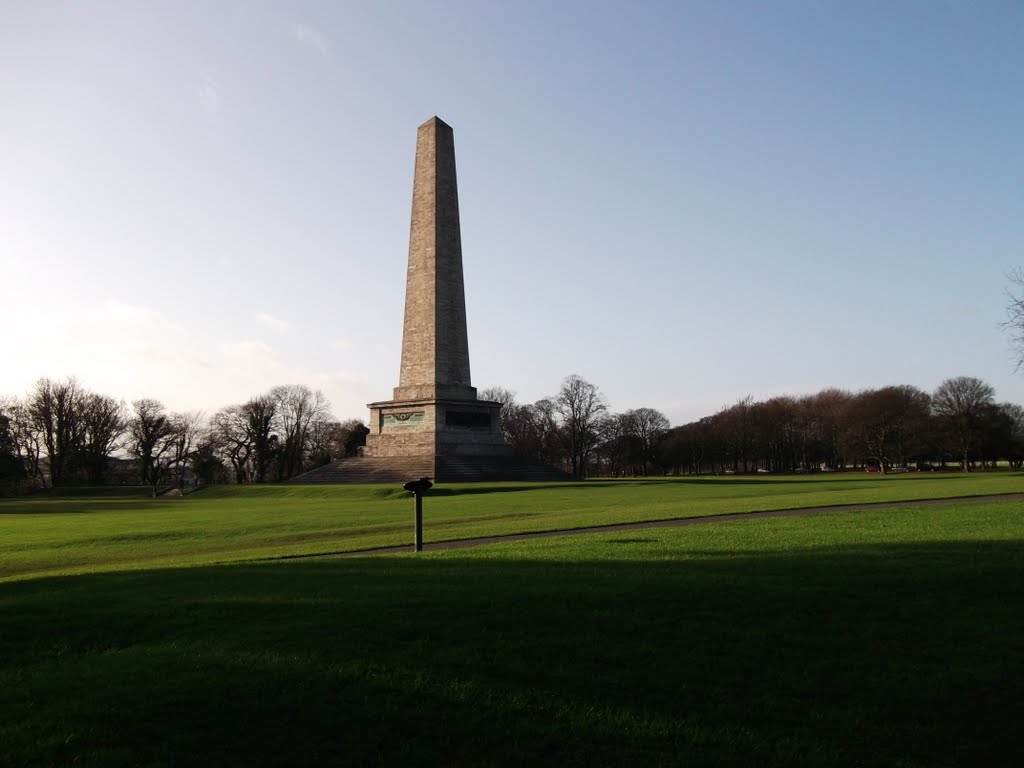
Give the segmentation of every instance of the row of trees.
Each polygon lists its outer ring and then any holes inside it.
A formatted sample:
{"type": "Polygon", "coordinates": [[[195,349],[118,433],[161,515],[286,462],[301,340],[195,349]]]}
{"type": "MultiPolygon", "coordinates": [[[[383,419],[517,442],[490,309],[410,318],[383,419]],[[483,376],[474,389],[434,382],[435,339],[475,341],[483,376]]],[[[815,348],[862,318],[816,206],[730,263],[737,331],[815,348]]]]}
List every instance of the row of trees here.
{"type": "Polygon", "coordinates": [[[221,466],[222,480],[241,483],[259,483],[283,481],[337,458],[355,455],[369,431],[358,419],[338,422],[331,417],[328,403],[320,391],[313,392],[302,385],[276,388],[243,404],[220,409],[210,420],[209,441],[221,466]]]}
{"type": "Polygon", "coordinates": [[[996,404],[992,387],[975,377],[959,377],[946,380],[931,394],[909,385],[892,386],[855,393],[831,388],[806,397],[778,397],[757,403],[748,397],[710,416],[668,431],[660,445],[659,460],[666,471],[688,473],[715,471],[785,471],[866,466],[877,467],[880,471],[917,464],[954,462],[967,472],[975,465],[1004,460],[1019,468],[1024,457],[1024,408],[1013,403],[996,404]]]}
{"type": "Polygon", "coordinates": [[[782,396],[756,403],[750,396],[708,417],[672,429],[666,416],[651,407],[612,414],[598,388],[578,375],[567,376],[557,394],[530,404],[518,404],[509,390],[495,388],[483,391],[480,397],[502,402],[501,423],[507,441],[517,453],[560,467],[578,477],[593,475],[619,476],[658,473],[751,472],[758,469],[777,472],[871,466],[883,471],[916,463],[955,462],[967,472],[975,465],[1004,460],[1019,468],[1024,460],[1024,409],[1020,405],[995,403],[993,387],[974,377],[949,378],[931,394],[909,385],[883,387],[856,393],[833,388],[805,397],[782,396]]]}
{"type": "Polygon", "coordinates": [[[658,466],[658,448],[671,423],[664,414],[652,408],[641,408],[620,413],[611,413],[606,399],[597,387],[579,375],[571,375],[564,379],[557,394],[530,404],[515,403],[514,393],[502,388],[490,388],[479,393],[481,398],[502,403],[501,424],[506,440],[516,453],[562,468],[577,478],[595,474],[613,475],[644,474],[658,466]]]}
{"type": "MultiPolygon", "coordinates": [[[[516,403],[514,393],[502,388],[483,390],[480,398],[502,402],[501,425],[507,441],[517,453],[563,468],[575,477],[717,472],[783,471],[870,466],[884,470],[926,462],[956,462],[967,472],[975,465],[1004,460],[1019,468],[1024,460],[1024,407],[1010,403],[996,404],[992,387],[977,378],[959,377],[945,381],[931,394],[906,384],[858,392],[830,389],[805,397],[780,396],[756,403],[749,397],[700,420],[673,428],[663,413],[646,407],[613,414],[599,388],[576,374],[565,378],[556,394],[531,404],[516,403]]],[[[0,481],[58,486],[81,483],[139,482],[155,486],[193,481],[253,483],[280,482],[336,458],[355,455],[369,430],[359,421],[335,422],[323,393],[298,385],[276,387],[242,404],[223,408],[208,419],[196,412],[170,412],[156,399],[139,399],[128,405],[84,388],[74,378],[58,381],[42,378],[25,398],[0,398],[0,481]]]]}
{"type": "Polygon", "coordinates": [[[330,414],[329,405],[323,394],[300,385],[280,386],[241,405],[226,407],[207,419],[199,412],[170,412],[155,399],[139,399],[129,405],[86,389],[73,378],[57,381],[42,377],[25,397],[0,397],[0,481],[38,486],[127,482],[151,485],[176,484],[180,487],[194,479],[210,482],[260,482],[284,480],[340,456],[353,454],[368,430],[357,421],[337,423],[330,414]]]}

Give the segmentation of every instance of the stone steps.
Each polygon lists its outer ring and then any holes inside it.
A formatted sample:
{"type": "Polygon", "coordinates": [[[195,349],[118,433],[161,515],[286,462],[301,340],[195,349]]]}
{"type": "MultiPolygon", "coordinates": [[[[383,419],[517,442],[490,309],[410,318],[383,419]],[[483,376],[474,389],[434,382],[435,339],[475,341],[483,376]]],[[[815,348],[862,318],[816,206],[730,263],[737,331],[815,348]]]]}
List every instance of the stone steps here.
{"type": "Polygon", "coordinates": [[[433,459],[429,457],[352,457],[337,460],[290,479],[288,484],[366,484],[375,483],[388,484],[397,483],[401,484],[424,476],[432,477],[434,473],[433,459]]]}
{"type": "Polygon", "coordinates": [[[395,483],[400,484],[426,476],[432,478],[435,483],[487,482],[504,481],[543,482],[562,482],[572,479],[568,474],[535,460],[510,455],[506,456],[452,456],[435,458],[429,457],[354,457],[342,459],[312,470],[289,480],[288,484],[342,484],[395,483]]]}
{"type": "Polygon", "coordinates": [[[435,471],[440,482],[483,482],[506,481],[541,482],[558,482],[572,480],[571,476],[555,468],[535,460],[513,455],[506,456],[453,456],[439,457],[436,461],[435,471]]]}

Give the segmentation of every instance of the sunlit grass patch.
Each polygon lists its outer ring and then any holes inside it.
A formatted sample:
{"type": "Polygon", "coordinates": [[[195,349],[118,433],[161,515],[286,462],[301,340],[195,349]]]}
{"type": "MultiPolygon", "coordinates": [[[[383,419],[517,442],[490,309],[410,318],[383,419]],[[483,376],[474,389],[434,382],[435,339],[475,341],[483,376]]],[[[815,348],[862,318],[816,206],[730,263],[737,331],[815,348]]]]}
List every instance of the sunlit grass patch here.
{"type": "MultiPolygon", "coordinates": [[[[395,486],[348,486],[215,486],[181,498],[150,498],[148,489],[118,489],[96,493],[81,490],[0,500],[0,579],[68,573],[219,563],[290,556],[334,553],[411,543],[412,534],[410,495],[395,486]]],[[[512,483],[442,486],[430,492],[424,504],[425,538],[432,541],[773,509],[1018,492],[1024,490],[1022,473],[882,477],[859,474],[799,477],[718,477],[611,480],[547,484],[512,483]]]]}

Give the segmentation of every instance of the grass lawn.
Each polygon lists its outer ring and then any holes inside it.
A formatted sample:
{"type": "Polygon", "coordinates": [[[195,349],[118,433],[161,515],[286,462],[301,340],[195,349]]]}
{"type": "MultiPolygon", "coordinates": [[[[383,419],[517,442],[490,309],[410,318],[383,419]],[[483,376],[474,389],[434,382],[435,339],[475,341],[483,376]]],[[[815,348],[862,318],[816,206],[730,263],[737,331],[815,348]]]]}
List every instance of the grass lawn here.
{"type": "MultiPolygon", "coordinates": [[[[409,556],[229,564],[13,580],[0,585],[0,765],[284,765],[307,764],[498,765],[624,765],[1016,766],[1024,764],[1024,578],[1024,517],[1019,503],[989,503],[738,521],[705,526],[583,535],[409,556]]],[[[183,514],[158,505],[147,510],[93,512],[134,521],[183,514]]],[[[659,493],[688,494],[687,484],[666,484],[659,493]]],[[[39,519],[74,521],[74,515],[56,513],[39,519]]],[[[576,492],[596,504],[590,487],[576,492]]]]}
{"type": "MultiPolygon", "coordinates": [[[[0,580],[50,575],[231,562],[289,555],[341,552],[412,542],[411,501],[409,495],[394,486],[220,486],[182,498],[150,499],[145,489],[119,489],[76,495],[73,491],[15,499],[0,499],[0,580]]],[[[599,481],[548,485],[522,484],[444,486],[434,489],[424,501],[425,538],[429,541],[724,513],[836,504],[942,498],[1024,491],[1024,473],[1003,472],[988,474],[942,474],[883,476],[862,474],[819,475],[803,477],[724,477],[599,481]]]]}

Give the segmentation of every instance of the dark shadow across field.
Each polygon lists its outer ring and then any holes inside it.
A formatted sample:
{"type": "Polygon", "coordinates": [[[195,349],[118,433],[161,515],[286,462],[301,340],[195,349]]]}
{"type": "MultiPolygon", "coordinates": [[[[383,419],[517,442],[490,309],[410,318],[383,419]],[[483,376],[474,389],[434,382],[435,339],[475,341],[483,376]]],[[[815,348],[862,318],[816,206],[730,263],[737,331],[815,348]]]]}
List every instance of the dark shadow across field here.
{"type": "Polygon", "coordinates": [[[606,479],[515,485],[466,484],[450,487],[440,484],[426,492],[425,496],[451,496],[481,494],[510,493],[548,489],[569,490],[587,490],[597,488],[621,488],[629,486],[673,485],[690,486],[751,486],[766,490],[774,488],[797,486],[810,492],[815,491],[818,483],[826,483],[830,486],[844,484],[863,484],[872,480],[891,477],[902,479],[921,477],[933,481],[961,481],[975,477],[961,473],[930,473],[926,475],[895,475],[887,476],[848,472],[844,473],[796,476],[776,475],[725,476],[707,475],[695,476],[606,479]]]}
{"type": "Polygon", "coordinates": [[[650,480],[598,481],[568,481],[552,483],[525,483],[521,485],[494,485],[485,483],[448,486],[440,483],[424,493],[425,496],[452,496],[523,492],[528,491],[555,490],[586,490],[596,488],[621,487],[628,484],[640,485],[656,483],[665,484],[667,480],[661,479],[660,481],[650,480]]]}
{"type": "Polygon", "coordinates": [[[661,533],[606,541],[598,559],[579,562],[473,558],[390,558],[215,567],[28,581],[0,585],[0,757],[6,763],[153,764],[652,765],[1020,765],[1024,758],[1019,722],[1024,714],[1024,549],[1020,542],[964,541],[763,552],[677,551],[669,562],[642,555],[661,533]]]}

